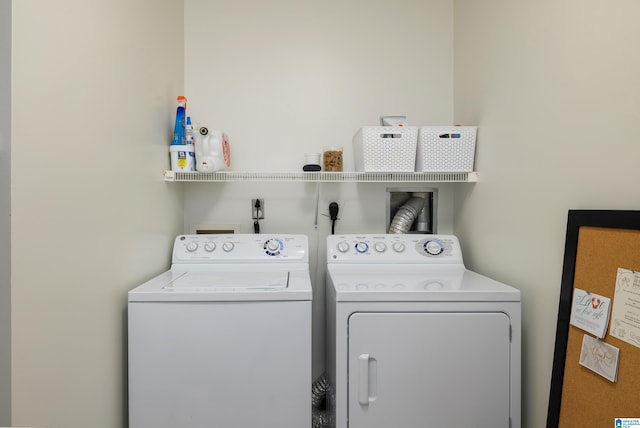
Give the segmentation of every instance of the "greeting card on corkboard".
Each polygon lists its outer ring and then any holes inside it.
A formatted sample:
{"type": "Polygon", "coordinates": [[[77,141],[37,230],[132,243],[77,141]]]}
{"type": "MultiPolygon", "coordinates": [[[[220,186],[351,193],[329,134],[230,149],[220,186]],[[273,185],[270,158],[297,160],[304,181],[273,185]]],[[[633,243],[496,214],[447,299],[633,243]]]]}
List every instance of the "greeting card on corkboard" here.
{"type": "Polygon", "coordinates": [[[601,340],[570,322],[574,288],[598,295],[612,300],[616,316],[629,320],[635,309],[628,304],[633,301],[628,280],[620,279],[620,272],[640,272],[640,211],[570,210],[568,218],[553,367],[547,423],[547,428],[600,427],[614,427],[618,418],[640,417],[640,348],[627,340],[621,340],[620,320],[614,319],[601,340]],[[592,348],[619,350],[616,376],[608,376],[588,368],[583,353],[581,365],[581,353],[584,343],[591,344],[592,348]],[[619,307],[615,311],[616,299],[619,307]],[[622,283],[627,289],[620,289],[622,283]],[[614,327],[619,329],[612,334],[614,327]]]}

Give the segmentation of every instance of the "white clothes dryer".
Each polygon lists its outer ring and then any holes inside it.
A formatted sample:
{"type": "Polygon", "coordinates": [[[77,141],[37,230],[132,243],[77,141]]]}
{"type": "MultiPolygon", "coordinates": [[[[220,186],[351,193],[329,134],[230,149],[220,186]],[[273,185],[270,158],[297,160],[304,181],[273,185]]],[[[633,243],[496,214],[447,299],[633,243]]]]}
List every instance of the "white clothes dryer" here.
{"type": "Polygon", "coordinates": [[[521,311],[520,292],[511,287],[465,269],[458,238],[448,235],[329,235],[327,241],[327,373],[330,383],[328,398],[329,421],[336,428],[401,428],[471,426],[479,428],[519,428],[521,424],[521,311]]]}
{"type": "Polygon", "coordinates": [[[128,292],[129,368],[129,427],[134,428],[257,427],[280,428],[298,428],[311,425],[311,314],[312,292],[308,263],[308,239],[302,235],[281,235],[277,236],[232,234],[228,235],[181,235],[175,239],[171,269],[128,292]]]}

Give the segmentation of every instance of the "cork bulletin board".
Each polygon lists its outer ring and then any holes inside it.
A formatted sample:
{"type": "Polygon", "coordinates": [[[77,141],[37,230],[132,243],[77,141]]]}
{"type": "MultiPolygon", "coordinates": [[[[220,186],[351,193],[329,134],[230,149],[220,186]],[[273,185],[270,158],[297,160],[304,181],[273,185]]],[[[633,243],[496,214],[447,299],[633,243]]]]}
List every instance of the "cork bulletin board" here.
{"type": "Polygon", "coordinates": [[[547,428],[600,427],[614,427],[614,418],[640,418],[640,346],[614,336],[611,321],[601,341],[618,349],[617,379],[612,381],[581,365],[581,353],[584,336],[591,334],[569,323],[575,288],[609,298],[614,306],[620,269],[635,276],[640,269],[640,211],[570,210],[568,216],[565,249],[552,376],[547,422],[547,428]]]}

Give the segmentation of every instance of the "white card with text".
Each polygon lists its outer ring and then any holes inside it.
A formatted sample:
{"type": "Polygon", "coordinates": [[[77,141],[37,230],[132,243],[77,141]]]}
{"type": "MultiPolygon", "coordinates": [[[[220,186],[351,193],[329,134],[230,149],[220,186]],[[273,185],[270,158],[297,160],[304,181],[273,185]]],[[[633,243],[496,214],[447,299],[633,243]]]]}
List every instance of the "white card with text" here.
{"type": "Polygon", "coordinates": [[[573,300],[571,310],[570,323],[575,326],[592,334],[599,338],[604,338],[608,325],[611,303],[611,299],[609,298],[585,291],[574,287],[573,300]]]}
{"type": "Polygon", "coordinates": [[[635,346],[640,348],[640,272],[636,272],[628,269],[618,268],[611,319],[611,335],[635,346]]]}

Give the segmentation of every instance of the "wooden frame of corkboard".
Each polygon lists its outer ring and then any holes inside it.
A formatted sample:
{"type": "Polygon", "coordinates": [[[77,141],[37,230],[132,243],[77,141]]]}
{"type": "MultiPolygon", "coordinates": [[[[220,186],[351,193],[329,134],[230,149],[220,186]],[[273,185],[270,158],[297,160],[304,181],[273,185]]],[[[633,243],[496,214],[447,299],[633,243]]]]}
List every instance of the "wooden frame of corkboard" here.
{"type": "Polygon", "coordinates": [[[568,217],[559,307],[547,423],[547,428],[596,427],[614,426],[614,418],[640,417],[640,401],[637,396],[640,383],[640,348],[611,336],[608,331],[602,340],[620,349],[617,383],[611,382],[579,364],[582,339],[586,332],[569,324],[574,285],[578,288],[613,299],[618,267],[640,272],[640,211],[578,210],[569,210],[568,217]]]}

